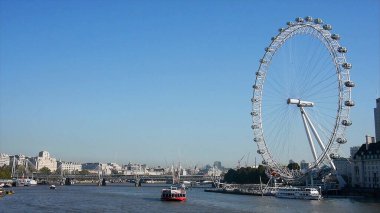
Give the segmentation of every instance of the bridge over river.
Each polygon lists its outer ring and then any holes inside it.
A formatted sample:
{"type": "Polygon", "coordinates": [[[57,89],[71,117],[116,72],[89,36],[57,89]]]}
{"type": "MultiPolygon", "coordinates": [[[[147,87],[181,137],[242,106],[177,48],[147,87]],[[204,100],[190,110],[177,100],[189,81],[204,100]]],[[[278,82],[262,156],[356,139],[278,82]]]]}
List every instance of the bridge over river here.
{"type": "MultiPolygon", "coordinates": [[[[173,183],[173,175],[119,175],[121,174],[102,175],[100,176],[96,174],[83,175],[77,174],[60,175],[52,174],[48,175],[44,174],[37,174],[33,177],[38,183],[49,182],[63,182],[68,179],[75,182],[97,182],[104,179],[107,181],[114,183],[133,182],[160,182],[173,183]]],[[[202,175],[188,175],[180,177],[181,181],[197,182],[200,183],[207,181],[208,182],[214,180],[219,177],[212,176],[202,175]]]]}

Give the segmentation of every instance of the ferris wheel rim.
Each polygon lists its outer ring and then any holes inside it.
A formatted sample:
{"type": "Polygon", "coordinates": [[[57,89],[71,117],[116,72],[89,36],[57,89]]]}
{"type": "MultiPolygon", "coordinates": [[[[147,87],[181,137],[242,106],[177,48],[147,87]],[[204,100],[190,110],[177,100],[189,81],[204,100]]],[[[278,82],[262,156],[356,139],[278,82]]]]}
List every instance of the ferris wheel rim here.
{"type": "Polygon", "coordinates": [[[344,48],[339,43],[339,34],[330,34],[331,26],[327,24],[323,25],[321,19],[313,19],[310,17],[306,17],[305,20],[297,17],[296,22],[288,22],[287,28],[280,28],[279,33],[274,37],[272,37],[272,41],[269,46],[265,48],[265,52],[263,56],[260,60],[260,65],[256,75],[255,83],[253,87],[252,110],[251,114],[253,123],[252,127],[254,135],[254,140],[257,144],[258,148],[258,154],[262,155],[264,163],[273,171],[279,174],[282,178],[291,180],[301,178],[305,174],[319,167],[325,160],[338,151],[341,141],[346,141],[344,134],[345,129],[351,122],[349,119],[349,112],[351,105],[346,103],[348,101],[353,103],[351,99],[351,86],[347,86],[347,82],[352,83],[349,76],[351,65],[346,60],[345,54],[347,50],[338,48],[344,48]],[[262,102],[264,83],[273,57],[277,52],[285,43],[288,39],[301,34],[309,35],[314,37],[323,43],[327,49],[334,64],[338,81],[338,97],[337,110],[334,128],[327,144],[327,148],[309,168],[306,172],[298,174],[291,173],[289,170],[283,168],[272,156],[267,146],[264,135],[262,113],[262,102]]]}

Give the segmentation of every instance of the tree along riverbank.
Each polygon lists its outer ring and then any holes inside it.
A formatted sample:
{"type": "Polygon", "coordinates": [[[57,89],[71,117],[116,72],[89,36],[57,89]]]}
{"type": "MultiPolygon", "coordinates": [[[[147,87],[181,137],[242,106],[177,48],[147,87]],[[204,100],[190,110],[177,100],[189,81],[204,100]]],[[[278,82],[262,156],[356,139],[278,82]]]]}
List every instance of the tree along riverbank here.
{"type": "Polygon", "coordinates": [[[226,183],[245,184],[260,184],[260,179],[262,184],[263,183],[267,183],[269,179],[265,173],[265,167],[261,165],[260,165],[256,168],[246,167],[238,168],[237,170],[231,169],[224,175],[224,180],[226,183]]]}

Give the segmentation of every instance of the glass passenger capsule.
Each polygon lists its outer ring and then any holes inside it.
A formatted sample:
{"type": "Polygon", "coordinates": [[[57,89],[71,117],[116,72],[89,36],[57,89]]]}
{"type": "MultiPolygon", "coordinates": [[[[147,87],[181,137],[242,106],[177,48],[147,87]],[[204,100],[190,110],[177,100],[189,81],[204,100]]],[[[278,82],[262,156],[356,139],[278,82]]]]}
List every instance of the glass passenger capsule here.
{"type": "Polygon", "coordinates": [[[253,116],[257,116],[259,114],[256,112],[251,112],[250,114],[253,116]]]}
{"type": "Polygon", "coordinates": [[[339,155],[335,153],[331,153],[330,156],[330,158],[335,159],[336,159],[340,157],[339,155]]]}
{"type": "Polygon", "coordinates": [[[343,120],[342,123],[342,125],[347,126],[351,126],[352,124],[352,122],[348,120],[343,120]]]}
{"type": "Polygon", "coordinates": [[[252,97],[251,102],[258,102],[260,100],[257,98],[253,98],[252,97]]]}
{"type": "Polygon", "coordinates": [[[326,30],[332,30],[332,26],[328,24],[324,24],[326,25],[323,25],[323,29],[326,30]]]}
{"type": "Polygon", "coordinates": [[[336,142],[337,140],[337,143],[341,144],[345,144],[347,141],[347,139],[343,138],[337,138],[336,142]]]}
{"type": "Polygon", "coordinates": [[[338,52],[343,53],[347,53],[347,48],[345,47],[338,47],[337,50],[338,52]]]}
{"type": "Polygon", "coordinates": [[[256,76],[263,76],[264,74],[265,73],[261,71],[257,71],[259,72],[256,72],[256,76]]]}
{"type": "Polygon", "coordinates": [[[289,26],[293,26],[295,24],[292,22],[287,22],[288,27],[289,26]]]}
{"type": "Polygon", "coordinates": [[[353,66],[349,63],[344,63],[343,62],[342,67],[346,69],[351,69],[352,67],[353,66]]]}
{"type": "Polygon", "coordinates": [[[308,22],[312,22],[313,20],[314,19],[310,16],[306,16],[308,17],[305,17],[305,20],[308,22]]]}
{"type": "Polygon", "coordinates": [[[355,83],[352,81],[347,81],[344,83],[346,87],[355,87],[355,83]]]}
{"type": "Polygon", "coordinates": [[[340,40],[340,35],[338,34],[333,34],[332,33],[331,38],[335,40],[340,40]]]}
{"type": "Polygon", "coordinates": [[[300,23],[304,22],[304,19],[300,17],[297,17],[295,20],[295,21],[300,23]]]}
{"type": "Polygon", "coordinates": [[[323,23],[322,19],[318,18],[317,17],[314,21],[315,24],[322,24],[323,23]]]}
{"type": "Polygon", "coordinates": [[[346,100],[348,101],[345,101],[345,105],[348,106],[352,107],[353,106],[355,105],[354,101],[350,100],[346,100]]]}
{"type": "Polygon", "coordinates": [[[272,48],[266,47],[265,50],[267,52],[273,52],[275,50],[272,48]]]}
{"type": "Polygon", "coordinates": [[[251,128],[254,129],[259,129],[259,126],[257,125],[252,125],[251,128]]]}
{"type": "Polygon", "coordinates": [[[254,138],[254,141],[257,142],[261,142],[263,140],[260,138],[254,138]]]}
{"type": "Polygon", "coordinates": [[[264,150],[260,149],[256,151],[258,152],[256,153],[260,154],[264,154],[266,152],[264,150]]]}

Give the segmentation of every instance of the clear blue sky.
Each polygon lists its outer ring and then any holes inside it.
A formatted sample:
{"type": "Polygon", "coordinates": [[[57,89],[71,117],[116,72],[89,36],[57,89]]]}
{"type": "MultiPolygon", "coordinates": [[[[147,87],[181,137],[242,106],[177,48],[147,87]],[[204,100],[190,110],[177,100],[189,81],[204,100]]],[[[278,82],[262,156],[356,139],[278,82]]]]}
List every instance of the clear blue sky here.
{"type": "Polygon", "coordinates": [[[225,165],[233,167],[244,154],[251,152],[250,164],[257,155],[251,129],[251,90],[259,60],[270,40],[285,23],[299,16],[319,17],[333,25],[333,31],[342,35],[342,43],[350,49],[347,58],[353,65],[351,78],[358,84],[352,94],[357,104],[351,114],[354,124],[348,131],[349,141],[341,151],[348,156],[349,147],[363,143],[365,134],[374,135],[373,109],[380,90],[380,0],[304,1],[98,1],[94,0],[60,1],[15,1],[1,0],[0,8],[0,153],[34,155],[45,149],[58,159],[85,162],[99,161],[125,163],[129,161],[158,165],[170,164],[179,160],[188,165],[203,165],[219,160],[225,165]]]}

